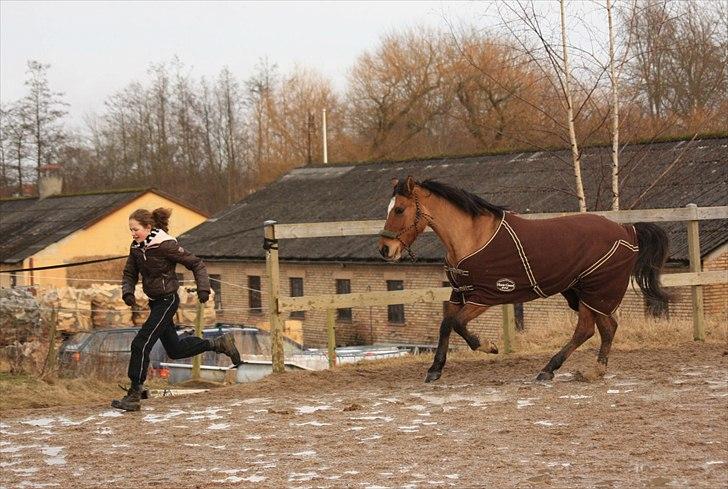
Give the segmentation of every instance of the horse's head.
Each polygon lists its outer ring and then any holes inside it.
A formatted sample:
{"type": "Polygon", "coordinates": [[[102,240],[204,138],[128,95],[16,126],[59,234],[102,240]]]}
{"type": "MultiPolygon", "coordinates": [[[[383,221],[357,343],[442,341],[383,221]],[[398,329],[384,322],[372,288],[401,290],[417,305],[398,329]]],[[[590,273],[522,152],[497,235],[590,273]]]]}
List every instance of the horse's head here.
{"type": "Polygon", "coordinates": [[[393,193],[387,211],[387,217],[384,228],[380,233],[380,238],[378,244],[379,252],[386,261],[397,261],[402,257],[402,252],[407,251],[414,259],[414,255],[410,248],[417,236],[425,230],[427,223],[421,202],[422,197],[422,190],[412,177],[408,175],[407,179],[392,179],[393,193]]]}

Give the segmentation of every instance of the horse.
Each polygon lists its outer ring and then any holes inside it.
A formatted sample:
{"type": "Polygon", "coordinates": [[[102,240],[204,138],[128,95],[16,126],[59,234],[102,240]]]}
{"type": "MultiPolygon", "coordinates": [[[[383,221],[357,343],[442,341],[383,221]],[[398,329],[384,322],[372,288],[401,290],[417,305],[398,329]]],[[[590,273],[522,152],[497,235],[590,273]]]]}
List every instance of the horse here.
{"type": "Polygon", "coordinates": [[[429,225],[446,249],[444,268],[452,289],[450,300],[446,303],[433,362],[427,373],[425,383],[439,380],[445,364],[451,330],[458,333],[471,349],[497,354],[497,346],[489,340],[484,341],[468,330],[467,324],[494,305],[524,302],[561,293],[578,316],[577,326],[571,338],[537,375],[537,381],[549,381],[572,353],[594,334],[595,323],[602,340],[597,357],[597,372],[603,376],[618,323],[613,314],[621,303],[632,275],[647,299],[648,312],[659,317],[666,309],[670,297],[661,287],[659,277],[668,253],[668,238],[664,230],[651,223],[618,224],[604,217],[585,213],[547,219],[529,220],[465,190],[433,180],[418,182],[410,176],[405,179],[392,179],[393,190],[384,227],[380,234],[377,249],[387,262],[398,262],[405,252],[416,259],[411,247],[417,238],[429,225]]]}

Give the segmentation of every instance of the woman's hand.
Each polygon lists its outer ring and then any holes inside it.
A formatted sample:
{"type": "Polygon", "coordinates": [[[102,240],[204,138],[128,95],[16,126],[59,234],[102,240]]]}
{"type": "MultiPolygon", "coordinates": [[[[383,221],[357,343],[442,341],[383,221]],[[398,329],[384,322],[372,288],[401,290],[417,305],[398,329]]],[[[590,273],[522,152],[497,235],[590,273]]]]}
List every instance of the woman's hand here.
{"type": "Polygon", "coordinates": [[[210,294],[209,290],[207,291],[201,290],[197,292],[198,298],[200,303],[204,303],[208,301],[210,294]]]}
{"type": "Polygon", "coordinates": [[[127,293],[122,296],[123,301],[126,305],[130,307],[134,307],[136,304],[135,298],[134,294],[130,293],[127,293]]]}

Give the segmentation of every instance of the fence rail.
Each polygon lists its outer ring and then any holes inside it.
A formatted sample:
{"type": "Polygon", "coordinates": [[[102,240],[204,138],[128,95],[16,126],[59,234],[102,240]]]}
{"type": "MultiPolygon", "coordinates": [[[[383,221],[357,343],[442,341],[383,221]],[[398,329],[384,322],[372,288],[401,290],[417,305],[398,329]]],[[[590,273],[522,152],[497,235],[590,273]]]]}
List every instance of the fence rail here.
{"type": "MultiPolygon", "coordinates": [[[[283,224],[275,223],[275,235],[277,239],[315,238],[322,237],[339,237],[361,235],[377,235],[384,227],[385,220],[366,220],[360,221],[328,222],[283,224]]],[[[728,218],[728,206],[717,206],[713,207],[690,207],[670,209],[647,209],[616,211],[599,211],[589,213],[603,216],[620,223],[647,222],[666,222],[689,221],[716,220],[728,218]]],[[[565,212],[561,213],[547,213],[519,214],[519,217],[531,219],[541,219],[580,214],[577,212],[565,212]]],[[[428,227],[425,232],[433,232],[428,227]]]]}
{"type": "MultiPolygon", "coordinates": [[[[377,235],[384,226],[384,220],[280,224],[274,221],[265,221],[264,226],[264,235],[266,242],[266,267],[269,285],[269,313],[273,346],[272,350],[273,372],[284,372],[281,324],[283,312],[314,310],[327,310],[328,348],[332,353],[335,345],[333,311],[339,308],[421,303],[443,301],[449,298],[451,289],[444,287],[361,293],[316,295],[297,297],[281,297],[279,290],[280,271],[278,257],[278,240],[285,239],[366,235],[377,235]]],[[[621,223],[642,222],[672,222],[687,221],[688,249],[690,264],[690,273],[662,274],[661,283],[666,287],[691,286],[693,317],[693,338],[699,341],[704,340],[704,325],[703,286],[728,283],[728,270],[703,272],[701,263],[699,237],[699,222],[705,220],[717,220],[728,219],[728,206],[698,207],[693,203],[684,208],[664,209],[650,209],[591,212],[621,223]]],[[[511,352],[511,339],[514,329],[513,305],[503,305],[503,333],[506,352],[511,352]]],[[[578,214],[574,212],[557,213],[521,214],[524,218],[541,219],[578,214]]]]}

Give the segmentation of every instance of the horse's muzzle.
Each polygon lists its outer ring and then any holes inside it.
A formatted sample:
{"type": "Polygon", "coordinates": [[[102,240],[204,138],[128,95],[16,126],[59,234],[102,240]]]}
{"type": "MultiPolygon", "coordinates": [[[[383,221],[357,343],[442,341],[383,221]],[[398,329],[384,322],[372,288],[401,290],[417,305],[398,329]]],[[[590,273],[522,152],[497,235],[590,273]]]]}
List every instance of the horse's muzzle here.
{"type": "Polygon", "coordinates": [[[389,252],[389,247],[386,245],[382,245],[379,250],[380,253],[383,258],[388,258],[389,252]]]}

